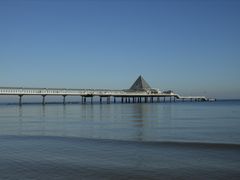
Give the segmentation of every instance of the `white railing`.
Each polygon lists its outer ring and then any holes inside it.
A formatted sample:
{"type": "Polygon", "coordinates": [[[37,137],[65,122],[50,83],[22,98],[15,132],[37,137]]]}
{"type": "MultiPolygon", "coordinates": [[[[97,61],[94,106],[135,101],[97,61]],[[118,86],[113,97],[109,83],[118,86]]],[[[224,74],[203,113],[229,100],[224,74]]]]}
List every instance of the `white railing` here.
{"type": "Polygon", "coordinates": [[[202,99],[207,100],[207,98],[203,96],[181,96],[172,92],[170,93],[159,92],[155,93],[148,92],[142,91],[138,91],[118,90],[96,89],[67,89],[47,88],[20,88],[0,87],[0,95],[76,95],[85,96],[89,95],[96,96],[151,96],[170,97],[175,97],[178,99],[202,99]]]}
{"type": "Polygon", "coordinates": [[[8,95],[12,95],[16,94],[16,95],[20,94],[25,95],[45,95],[43,94],[50,95],[90,95],[114,95],[112,94],[118,95],[126,93],[124,92],[126,91],[118,90],[107,90],[89,89],[58,89],[32,88],[0,88],[0,94],[8,95]]]}

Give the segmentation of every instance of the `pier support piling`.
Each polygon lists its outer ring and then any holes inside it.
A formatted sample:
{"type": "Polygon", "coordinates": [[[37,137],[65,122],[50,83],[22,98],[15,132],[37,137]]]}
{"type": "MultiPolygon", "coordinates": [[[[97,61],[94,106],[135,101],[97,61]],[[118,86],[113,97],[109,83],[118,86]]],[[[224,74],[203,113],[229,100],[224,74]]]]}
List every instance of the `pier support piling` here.
{"type": "Polygon", "coordinates": [[[19,104],[21,107],[22,103],[22,96],[24,95],[19,95],[19,104]]]}
{"type": "Polygon", "coordinates": [[[154,101],[152,96],[150,99],[151,103],[155,102],[154,101]]]}
{"type": "Polygon", "coordinates": [[[144,102],[147,103],[147,97],[144,97],[144,102]]]}
{"type": "Polygon", "coordinates": [[[110,96],[108,96],[107,99],[107,104],[110,104],[110,96]]]}
{"type": "Polygon", "coordinates": [[[42,95],[42,105],[43,105],[47,104],[45,103],[45,99],[46,95],[42,95]]]}
{"type": "Polygon", "coordinates": [[[66,100],[66,95],[63,95],[63,102],[64,106],[66,103],[65,98],[66,100]]]}

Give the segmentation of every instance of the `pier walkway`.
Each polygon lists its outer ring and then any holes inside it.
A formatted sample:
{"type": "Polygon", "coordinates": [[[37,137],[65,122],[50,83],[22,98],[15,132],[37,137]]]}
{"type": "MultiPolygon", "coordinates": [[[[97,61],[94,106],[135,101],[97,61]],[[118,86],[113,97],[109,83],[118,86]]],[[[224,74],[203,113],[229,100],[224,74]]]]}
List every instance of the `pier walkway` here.
{"type": "Polygon", "coordinates": [[[19,104],[22,105],[22,96],[31,96],[35,95],[38,96],[42,96],[42,104],[45,104],[45,96],[62,96],[64,105],[66,102],[66,96],[82,96],[82,103],[86,103],[88,98],[90,98],[90,102],[93,103],[93,97],[99,97],[99,102],[102,103],[104,97],[107,103],[113,102],[116,103],[120,98],[120,102],[125,103],[159,102],[162,100],[164,103],[167,99],[170,101],[182,100],[182,101],[186,100],[197,101],[207,101],[208,99],[203,96],[181,96],[171,91],[164,91],[162,92],[156,89],[152,89],[142,77],[141,75],[130,88],[131,89],[121,90],[97,89],[75,89],[53,88],[33,88],[11,87],[0,87],[0,95],[15,95],[19,96],[19,104]],[[110,100],[113,99],[113,101],[110,100]]]}

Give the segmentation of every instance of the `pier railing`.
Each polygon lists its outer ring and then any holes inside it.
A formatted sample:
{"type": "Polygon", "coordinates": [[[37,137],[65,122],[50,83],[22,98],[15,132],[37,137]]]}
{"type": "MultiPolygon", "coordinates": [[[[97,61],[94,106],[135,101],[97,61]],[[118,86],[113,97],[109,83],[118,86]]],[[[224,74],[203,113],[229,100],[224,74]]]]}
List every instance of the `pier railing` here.
{"type": "MultiPolygon", "coordinates": [[[[43,98],[43,103],[45,103],[45,96],[51,95],[52,96],[63,96],[64,98],[64,104],[65,102],[65,97],[68,96],[81,96],[83,97],[83,101],[86,101],[86,97],[88,97],[99,96],[100,98],[104,97],[108,97],[108,102],[110,98],[110,97],[114,97],[114,101],[115,103],[115,98],[119,98],[120,96],[122,98],[122,102],[126,102],[123,98],[127,99],[128,97],[127,102],[131,101],[130,97],[131,99],[132,97],[132,102],[136,101],[137,102],[141,102],[141,98],[144,98],[147,103],[148,101],[146,98],[151,98],[150,102],[151,101],[153,101],[153,97],[158,98],[158,102],[160,97],[164,97],[164,102],[166,97],[172,98],[180,100],[188,100],[207,101],[208,99],[204,96],[181,96],[172,92],[169,93],[159,92],[143,91],[138,91],[120,90],[98,89],[75,89],[53,88],[34,88],[4,87],[0,87],[0,95],[17,95],[20,97],[19,102],[20,104],[22,100],[22,96],[29,95],[41,95],[43,98]]],[[[92,98],[91,101],[92,103],[92,98]]]]}

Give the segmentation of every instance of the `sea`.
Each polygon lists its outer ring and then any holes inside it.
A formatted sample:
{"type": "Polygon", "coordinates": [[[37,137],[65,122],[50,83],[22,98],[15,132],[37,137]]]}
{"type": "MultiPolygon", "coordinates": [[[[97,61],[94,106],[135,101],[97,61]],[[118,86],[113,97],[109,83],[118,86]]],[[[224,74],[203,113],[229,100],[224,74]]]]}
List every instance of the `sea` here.
{"type": "Polygon", "coordinates": [[[240,100],[219,100],[214,102],[172,102],[123,104],[119,103],[103,104],[95,103],[91,104],[69,103],[65,105],[58,103],[52,103],[44,105],[33,103],[26,103],[21,106],[15,103],[0,103],[0,179],[9,180],[34,179],[49,180],[108,179],[178,179],[224,179],[240,180],[240,100]]]}

